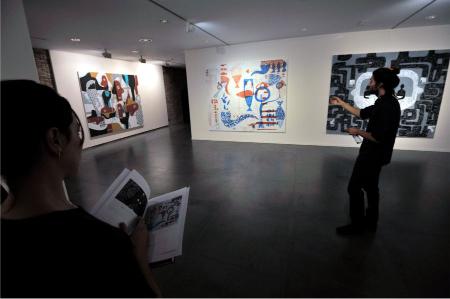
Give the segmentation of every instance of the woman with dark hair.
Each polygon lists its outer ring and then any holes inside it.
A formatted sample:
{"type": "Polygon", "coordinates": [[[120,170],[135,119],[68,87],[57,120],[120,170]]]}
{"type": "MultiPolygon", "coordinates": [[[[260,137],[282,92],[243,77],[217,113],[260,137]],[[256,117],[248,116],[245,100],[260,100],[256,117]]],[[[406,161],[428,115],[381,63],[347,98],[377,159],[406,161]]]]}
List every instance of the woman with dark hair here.
{"type": "Polygon", "coordinates": [[[375,232],[377,227],[379,210],[379,191],[378,187],[379,177],[382,167],[390,163],[394,145],[399,125],[401,112],[399,103],[395,95],[394,89],[399,85],[400,80],[398,76],[400,70],[396,68],[379,68],[373,72],[369,85],[370,90],[379,97],[374,105],[361,109],[356,108],[337,97],[330,98],[330,104],[335,105],[339,105],[354,115],[363,119],[370,119],[366,131],[355,128],[347,128],[349,135],[360,136],[364,138],[359,152],[348,187],[348,191],[350,199],[350,213],[351,223],[337,228],[337,233],[343,235],[361,234],[366,230],[370,232],[375,232]],[[365,210],[364,193],[365,190],[367,197],[367,210],[365,210]]]}
{"type": "Polygon", "coordinates": [[[160,294],[157,286],[148,267],[147,259],[148,237],[144,224],[141,222],[131,238],[124,232],[96,219],[82,209],[71,203],[66,197],[63,185],[64,178],[77,174],[84,138],[84,133],[79,119],[66,99],[60,96],[51,88],[26,80],[1,81],[1,174],[10,189],[10,196],[2,206],[1,227],[1,297],[151,297],[160,294]]]}

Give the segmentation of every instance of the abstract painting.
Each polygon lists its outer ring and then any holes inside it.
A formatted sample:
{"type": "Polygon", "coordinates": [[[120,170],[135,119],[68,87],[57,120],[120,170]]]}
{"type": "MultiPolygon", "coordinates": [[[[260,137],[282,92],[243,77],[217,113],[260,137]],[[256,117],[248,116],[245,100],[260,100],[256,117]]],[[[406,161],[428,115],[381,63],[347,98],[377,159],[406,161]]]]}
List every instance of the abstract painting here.
{"type": "MultiPolygon", "coordinates": [[[[399,67],[400,85],[395,89],[401,109],[401,118],[398,136],[407,137],[418,137],[433,138],[435,132],[448,70],[450,54],[450,50],[430,50],[428,51],[413,51],[339,55],[333,56],[330,89],[330,96],[336,96],[340,97],[349,103],[361,109],[374,104],[377,97],[369,94],[367,86],[374,70],[380,67],[399,67]]],[[[328,115],[326,129],[328,134],[346,134],[345,130],[350,127],[365,129],[368,122],[354,117],[340,106],[330,105],[328,109],[328,115]]]]}
{"type": "Polygon", "coordinates": [[[107,73],[91,72],[81,74],[78,73],[82,98],[89,130],[91,137],[102,136],[112,133],[115,133],[144,126],[143,125],[143,113],[141,101],[138,90],[138,77],[135,75],[128,75],[107,73]]]}
{"type": "Polygon", "coordinates": [[[206,70],[206,76],[210,87],[209,110],[209,129],[217,131],[248,131],[271,132],[285,132],[287,92],[287,62],[283,59],[276,59],[242,63],[226,64],[206,70]]]}

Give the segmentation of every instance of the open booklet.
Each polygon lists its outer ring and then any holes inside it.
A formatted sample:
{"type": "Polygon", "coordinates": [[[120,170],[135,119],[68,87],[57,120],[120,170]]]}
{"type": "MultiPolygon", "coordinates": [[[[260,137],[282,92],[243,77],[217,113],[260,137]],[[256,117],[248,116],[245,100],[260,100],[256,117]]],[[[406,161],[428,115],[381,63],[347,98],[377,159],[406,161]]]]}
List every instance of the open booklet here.
{"type": "Polygon", "coordinates": [[[184,188],[152,198],[150,198],[151,190],[144,178],[135,170],[124,169],[89,212],[97,218],[114,226],[119,227],[119,223],[125,223],[128,229],[128,233],[131,234],[137,224],[139,217],[144,217],[145,223],[149,232],[150,245],[149,250],[149,261],[150,263],[169,259],[182,254],[182,244],[189,192],[189,187],[184,188]]]}

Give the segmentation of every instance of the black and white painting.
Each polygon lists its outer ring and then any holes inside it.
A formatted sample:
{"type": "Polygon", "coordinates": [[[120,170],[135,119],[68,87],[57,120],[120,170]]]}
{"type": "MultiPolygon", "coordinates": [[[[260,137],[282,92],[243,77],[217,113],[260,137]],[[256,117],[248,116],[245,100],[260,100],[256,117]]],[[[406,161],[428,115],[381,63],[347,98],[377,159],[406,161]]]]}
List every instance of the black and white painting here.
{"type": "Polygon", "coordinates": [[[139,185],[134,181],[130,179],[124,186],[116,196],[116,198],[127,206],[135,212],[139,216],[143,216],[146,208],[147,202],[147,198],[145,193],[139,185]]]}
{"type": "MultiPolygon", "coordinates": [[[[400,83],[396,90],[401,109],[401,118],[398,136],[407,137],[418,137],[433,138],[436,129],[449,64],[450,50],[430,50],[428,51],[411,51],[359,54],[337,55],[333,56],[330,89],[330,96],[337,96],[349,103],[361,109],[374,104],[377,96],[368,94],[367,87],[373,71],[380,67],[399,67],[400,83]]],[[[356,118],[339,106],[329,105],[326,129],[328,134],[347,134],[345,130],[350,127],[365,129],[367,125],[367,121],[356,118]]]]}

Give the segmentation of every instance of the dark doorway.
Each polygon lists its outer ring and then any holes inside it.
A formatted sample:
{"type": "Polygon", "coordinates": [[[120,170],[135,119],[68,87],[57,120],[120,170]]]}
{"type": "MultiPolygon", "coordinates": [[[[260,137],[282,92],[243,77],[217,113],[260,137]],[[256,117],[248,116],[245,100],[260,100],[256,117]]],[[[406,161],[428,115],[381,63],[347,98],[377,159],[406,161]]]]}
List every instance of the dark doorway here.
{"type": "Polygon", "coordinates": [[[168,120],[170,126],[178,124],[183,124],[190,125],[189,104],[188,98],[187,83],[186,72],[185,68],[169,67],[163,66],[163,73],[167,106],[168,120]]]}

